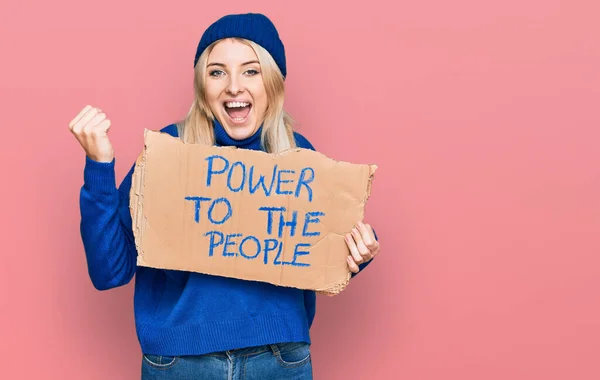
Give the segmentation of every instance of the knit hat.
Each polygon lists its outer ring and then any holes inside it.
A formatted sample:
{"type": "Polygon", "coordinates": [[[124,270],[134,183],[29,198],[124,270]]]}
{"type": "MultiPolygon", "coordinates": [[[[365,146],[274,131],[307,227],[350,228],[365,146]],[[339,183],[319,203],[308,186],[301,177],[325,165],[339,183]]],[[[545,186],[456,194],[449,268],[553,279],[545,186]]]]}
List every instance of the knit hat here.
{"type": "Polygon", "coordinates": [[[284,45],[280,39],[276,28],[269,18],[262,14],[252,13],[234,14],[224,16],[209,26],[203,34],[197,48],[194,63],[194,68],[199,58],[202,53],[209,45],[218,40],[226,38],[235,37],[244,38],[253,41],[268,51],[278,66],[285,79],[286,75],[286,62],[284,45]]]}

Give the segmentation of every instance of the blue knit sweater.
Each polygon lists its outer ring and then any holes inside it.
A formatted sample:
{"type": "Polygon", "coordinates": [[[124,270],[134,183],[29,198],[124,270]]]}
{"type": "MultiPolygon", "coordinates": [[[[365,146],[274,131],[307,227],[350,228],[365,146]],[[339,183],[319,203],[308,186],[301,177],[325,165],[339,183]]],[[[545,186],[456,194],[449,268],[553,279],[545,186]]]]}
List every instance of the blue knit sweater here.
{"type": "MultiPolygon", "coordinates": [[[[84,181],[80,194],[81,232],[90,277],[96,289],[105,290],[127,284],[136,275],[134,302],[136,331],[143,353],[170,356],[197,355],[218,351],[282,342],[310,342],[309,330],[315,316],[316,296],[314,292],[262,283],[181,271],[165,270],[136,266],[137,254],[132,231],[132,222],[129,209],[129,194],[133,171],[133,166],[117,189],[115,178],[114,162],[102,163],[86,158],[84,181]]],[[[250,137],[241,141],[231,139],[220,124],[215,122],[216,145],[261,150],[260,130],[250,137]]],[[[310,142],[299,133],[295,133],[296,142],[299,147],[315,150],[310,142]]],[[[177,127],[173,124],[160,130],[173,136],[178,137],[177,127]]]]}

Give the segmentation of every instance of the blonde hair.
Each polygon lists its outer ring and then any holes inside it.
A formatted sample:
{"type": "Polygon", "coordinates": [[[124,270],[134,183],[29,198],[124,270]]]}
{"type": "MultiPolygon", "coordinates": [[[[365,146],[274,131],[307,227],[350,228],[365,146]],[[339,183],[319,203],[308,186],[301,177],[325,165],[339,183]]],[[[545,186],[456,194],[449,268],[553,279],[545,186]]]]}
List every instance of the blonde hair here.
{"type": "MultiPolygon", "coordinates": [[[[251,41],[240,38],[232,38],[248,45],[255,51],[260,64],[263,82],[266,90],[268,106],[263,120],[257,122],[263,122],[261,137],[261,144],[268,153],[278,153],[296,147],[293,130],[293,118],[283,109],[284,99],[284,79],[277,65],[269,53],[259,45],[251,41]]],[[[215,117],[211,111],[205,96],[206,72],[208,56],[218,41],[208,47],[200,56],[194,72],[194,86],[195,100],[184,119],[176,123],[180,138],[187,143],[214,145],[215,139],[212,123],[215,117]]]]}

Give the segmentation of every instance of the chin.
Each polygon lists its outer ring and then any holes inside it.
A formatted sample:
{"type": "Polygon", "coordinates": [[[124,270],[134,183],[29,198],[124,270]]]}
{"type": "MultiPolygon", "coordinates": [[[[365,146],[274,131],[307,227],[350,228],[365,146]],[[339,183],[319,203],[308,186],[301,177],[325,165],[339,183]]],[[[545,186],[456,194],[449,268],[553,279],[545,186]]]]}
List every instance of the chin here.
{"type": "Polygon", "coordinates": [[[247,138],[251,136],[255,133],[257,129],[254,123],[249,125],[232,125],[228,123],[223,124],[225,130],[230,137],[236,140],[242,140],[247,138]]]}

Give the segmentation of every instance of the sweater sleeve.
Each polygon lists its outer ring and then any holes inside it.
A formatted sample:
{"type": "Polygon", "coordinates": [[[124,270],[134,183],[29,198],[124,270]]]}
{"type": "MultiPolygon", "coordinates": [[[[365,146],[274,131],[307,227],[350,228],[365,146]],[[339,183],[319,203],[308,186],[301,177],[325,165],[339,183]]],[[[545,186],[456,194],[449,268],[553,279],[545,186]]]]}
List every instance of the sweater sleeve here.
{"type": "MultiPolygon", "coordinates": [[[[80,230],[87,261],[88,272],[93,285],[99,290],[106,290],[128,284],[132,279],[137,269],[137,251],[132,229],[132,221],[129,206],[129,196],[135,164],[134,163],[117,189],[115,177],[115,160],[109,163],[104,163],[95,161],[86,156],[86,161],[84,171],[84,183],[80,192],[80,211],[81,215],[80,230]]],[[[170,124],[159,131],[175,137],[179,136],[176,124],[170,124]]]]}
{"type": "Polygon", "coordinates": [[[80,192],[80,211],[81,215],[80,230],[87,261],[88,272],[94,286],[99,290],[105,290],[124,285],[130,282],[134,275],[136,268],[137,254],[132,229],[132,222],[129,210],[129,192],[134,167],[132,167],[118,189],[116,185],[114,167],[116,162],[104,163],[95,161],[86,156],[86,162],[84,170],[84,183],[80,192]]]}

